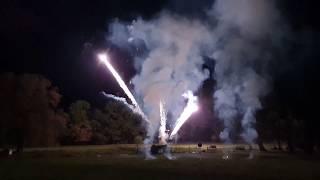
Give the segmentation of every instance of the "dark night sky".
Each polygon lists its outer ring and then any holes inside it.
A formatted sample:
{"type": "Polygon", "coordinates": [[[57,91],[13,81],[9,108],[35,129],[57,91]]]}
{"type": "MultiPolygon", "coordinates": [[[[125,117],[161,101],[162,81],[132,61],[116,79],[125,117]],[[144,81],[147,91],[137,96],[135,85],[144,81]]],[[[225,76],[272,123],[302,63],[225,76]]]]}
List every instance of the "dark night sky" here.
{"type": "MultiPolygon", "coordinates": [[[[161,9],[168,8],[174,11],[192,16],[196,16],[203,7],[207,7],[213,0],[189,0],[185,1],[181,0],[89,0],[66,1],[62,0],[49,1],[37,0],[24,1],[14,0],[6,0],[0,9],[1,50],[1,65],[0,72],[35,73],[40,73],[52,81],[54,85],[58,86],[65,102],[69,102],[76,99],[85,99],[93,103],[99,103],[99,91],[104,90],[113,93],[119,91],[113,79],[109,77],[107,72],[96,63],[92,52],[108,46],[104,40],[108,22],[116,17],[126,20],[131,20],[138,15],[149,18],[158,13],[161,9]]],[[[318,1],[304,0],[278,0],[278,4],[289,25],[293,32],[302,31],[311,41],[310,48],[320,44],[311,39],[319,38],[320,23],[318,10],[320,6],[318,1]]],[[[318,61],[314,60],[320,55],[311,55],[311,50],[305,61],[299,62],[278,81],[279,86],[274,88],[282,90],[306,81],[312,85],[317,76],[318,61]],[[287,84],[283,85],[284,80],[287,84]]],[[[116,65],[127,79],[133,74],[132,67],[123,66],[129,61],[130,57],[122,55],[117,58],[116,65]]]]}

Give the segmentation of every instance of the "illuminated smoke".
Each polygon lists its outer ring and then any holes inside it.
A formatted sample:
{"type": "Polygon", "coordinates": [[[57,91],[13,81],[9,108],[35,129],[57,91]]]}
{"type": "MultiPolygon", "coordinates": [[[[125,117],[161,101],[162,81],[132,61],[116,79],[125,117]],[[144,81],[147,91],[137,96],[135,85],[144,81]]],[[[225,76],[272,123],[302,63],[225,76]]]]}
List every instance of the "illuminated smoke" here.
{"type": "Polygon", "coordinates": [[[240,116],[243,131],[241,137],[249,144],[253,144],[258,135],[255,129],[255,112],[263,107],[259,99],[268,93],[270,80],[267,69],[270,62],[274,58],[272,54],[273,50],[278,51],[282,28],[282,22],[272,0],[216,0],[211,8],[204,8],[205,15],[200,17],[186,17],[166,11],[161,12],[154,18],[147,20],[138,18],[130,23],[116,21],[110,24],[109,29],[108,40],[120,48],[128,50],[134,58],[134,63],[137,73],[131,81],[134,86],[135,93],[143,102],[142,107],[150,122],[146,143],[153,143],[154,136],[161,125],[161,118],[159,114],[159,101],[165,102],[167,111],[173,119],[177,119],[172,133],[170,137],[175,135],[183,124],[196,109],[196,96],[193,100],[189,100],[184,110],[185,102],[181,95],[188,90],[195,93],[210,74],[202,69],[206,58],[215,62],[215,66],[212,70],[216,81],[214,95],[214,109],[219,119],[223,121],[225,129],[220,133],[220,139],[227,143],[232,143],[231,135],[237,120],[240,116]]]}
{"type": "Polygon", "coordinates": [[[184,97],[189,100],[188,101],[187,104],[179,118],[177,119],[176,124],[170,136],[170,138],[174,137],[182,126],[188,119],[193,113],[197,111],[199,107],[198,106],[198,100],[196,96],[195,97],[191,91],[186,92],[188,93],[183,94],[183,98],[184,97]]]}
{"type": "Polygon", "coordinates": [[[260,100],[269,90],[268,86],[269,82],[266,68],[272,57],[270,50],[278,41],[280,25],[278,24],[279,20],[278,14],[272,0],[217,0],[209,14],[209,16],[216,19],[218,24],[214,31],[214,33],[219,43],[215,44],[212,56],[216,63],[215,72],[216,86],[216,90],[214,94],[215,104],[215,110],[218,116],[224,123],[224,129],[220,134],[220,138],[227,143],[232,143],[231,135],[234,131],[234,126],[238,118],[241,117],[241,125],[243,130],[241,137],[249,144],[253,144],[258,136],[258,134],[255,129],[255,115],[256,111],[262,108],[260,100]]]}
{"type": "MultiPolygon", "coordinates": [[[[139,105],[135,99],[133,95],[128,88],[124,82],[121,77],[110,63],[109,60],[109,56],[108,58],[107,54],[99,54],[98,57],[101,62],[107,67],[112,74],[116,80],[127,96],[128,96],[135,108],[135,112],[136,111],[142,116],[145,121],[149,122],[147,118],[141,109],[139,105]]],[[[119,98],[118,100],[120,100],[119,98]]]]}
{"type": "MultiPolygon", "coordinates": [[[[136,67],[137,73],[131,81],[134,86],[135,94],[138,95],[143,103],[143,109],[147,116],[150,123],[147,130],[147,137],[144,142],[148,144],[154,143],[154,137],[158,132],[161,121],[159,114],[159,101],[165,102],[166,109],[172,120],[177,120],[185,105],[185,99],[180,95],[189,90],[193,92],[197,91],[204,80],[208,78],[209,72],[203,69],[204,59],[202,55],[202,45],[210,40],[210,34],[206,26],[198,20],[190,20],[167,13],[161,13],[160,17],[147,21],[139,18],[131,23],[127,23],[116,21],[109,26],[109,33],[108,40],[112,42],[119,47],[129,50],[135,58],[133,63],[136,67]]],[[[177,123],[173,122],[167,126],[169,127],[173,126],[177,123]]]]}

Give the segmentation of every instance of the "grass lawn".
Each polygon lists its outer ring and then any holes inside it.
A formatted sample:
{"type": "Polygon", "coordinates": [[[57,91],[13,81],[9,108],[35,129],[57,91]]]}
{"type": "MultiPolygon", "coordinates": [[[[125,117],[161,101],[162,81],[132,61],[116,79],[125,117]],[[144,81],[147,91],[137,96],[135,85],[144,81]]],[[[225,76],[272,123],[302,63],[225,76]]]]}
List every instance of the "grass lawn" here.
{"type": "Polygon", "coordinates": [[[263,179],[267,180],[274,179],[283,179],[320,180],[320,160],[312,160],[306,157],[281,153],[256,153],[255,159],[247,160],[248,151],[237,151],[232,154],[232,159],[228,160],[221,159],[222,153],[219,149],[215,152],[198,154],[189,152],[183,153],[175,153],[177,160],[167,160],[162,156],[158,156],[157,160],[144,160],[143,156],[135,154],[122,146],[122,151],[115,152],[110,150],[109,147],[73,148],[63,148],[52,150],[34,150],[27,152],[20,156],[0,159],[0,180],[22,180],[27,179],[34,180],[38,179],[44,180],[48,179],[57,180],[62,180],[66,179],[75,180],[89,179],[95,180],[99,179],[103,180],[112,179],[141,179],[154,180],[159,179],[163,180],[176,179],[213,179],[222,180],[227,179],[248,180],[263,179]]]}

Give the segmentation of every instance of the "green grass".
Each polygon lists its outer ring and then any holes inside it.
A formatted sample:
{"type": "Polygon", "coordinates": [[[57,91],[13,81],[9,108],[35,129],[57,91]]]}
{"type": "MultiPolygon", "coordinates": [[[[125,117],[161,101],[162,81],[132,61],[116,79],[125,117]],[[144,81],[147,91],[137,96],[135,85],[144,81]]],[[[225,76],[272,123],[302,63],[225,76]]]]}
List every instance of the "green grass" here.
{"type": "Polygon", "coordinates": [[[99,146],[71,148],[36,149],[30,150],[19,157],[12,157],[4,159],[0,159],[0,180],[21,180],[25,179],[36,180],[62,180],[66,179],[75,180],[90,179],[94,180],[121,179],[157,180],[182,179],[186,180],[191,179],[213,179],[222,180],[227,179],[248,180],[263,179],[267,180],[274,179],[291,179],[320,180],[320,162],[316,160],[311,160],[303,156],[289,155],[282,153],[257,153],[253,160],[247,160],[247,151],[238,151],[234,152],[231,160],[221,160],[222,152],[219,150],[213,153],[208,153],[196,154],[187,152],[194,146],[187,145],[174,147],[180,151],[184,148],[187,153],[176,153],[177,160],[168,160],[161,156],[154,160],[146,160],[140,155],[134,154],[136,147],[127,145],[119,145],[115,146],[99,146]]]}

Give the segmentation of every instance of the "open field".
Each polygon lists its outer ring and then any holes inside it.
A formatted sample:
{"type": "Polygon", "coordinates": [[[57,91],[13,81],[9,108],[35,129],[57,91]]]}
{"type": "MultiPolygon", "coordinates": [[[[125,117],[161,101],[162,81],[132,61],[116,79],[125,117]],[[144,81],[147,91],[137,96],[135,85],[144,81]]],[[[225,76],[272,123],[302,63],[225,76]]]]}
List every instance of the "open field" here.
{"type": "Polygon", "coordinates": [[[47,179],[58,180],[68,179],[72,180],[93,179],[149,179],[153,180],[160,179],[162,180],[167,179],[235,179],[239,180],[244,179],[248,180],[255,179],[304,179],[309,180],[313,179],[320,180],[320,160],[312,160],[305,156],[293,155],[277,152],[262,153],[256,152],[255,158],[251,160],[247,159],[248,151],[234,151],[230,160],[222,160],[222,147],[218,146],[216,150],[204,153],[197,153],[196,145],[186,145],[174,146],[173,149],[182,153],[173,153],[177,160],[167,160],[162,156],[158,156],[157,160],[145,160],[141,154],[136,154],[136,145],[113,145],[111,146],[66,147],[60,148],[49,148],[27,149],[25,153],[19,156],[15,156],[0,159],[0,180],[8,180],[39,179],[43,180],[47,179]]]}

